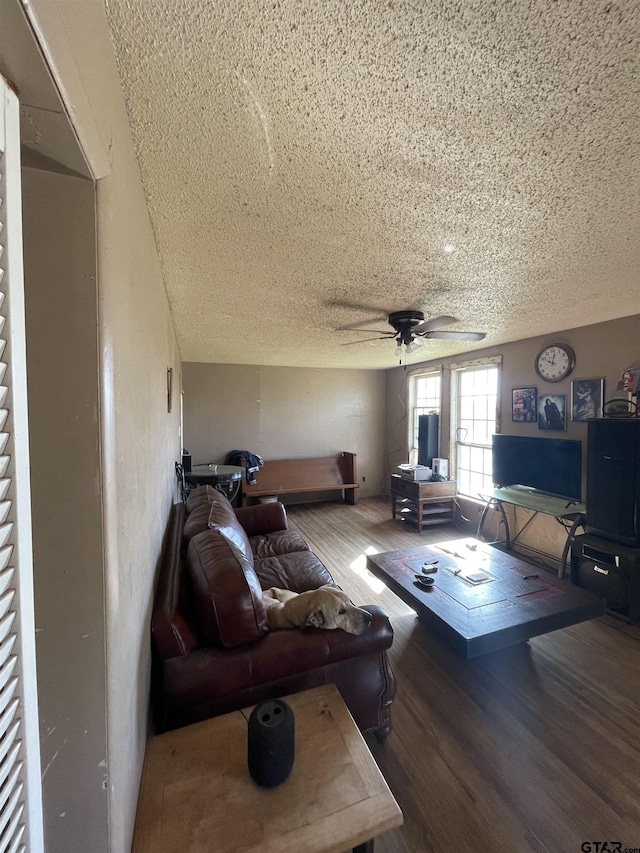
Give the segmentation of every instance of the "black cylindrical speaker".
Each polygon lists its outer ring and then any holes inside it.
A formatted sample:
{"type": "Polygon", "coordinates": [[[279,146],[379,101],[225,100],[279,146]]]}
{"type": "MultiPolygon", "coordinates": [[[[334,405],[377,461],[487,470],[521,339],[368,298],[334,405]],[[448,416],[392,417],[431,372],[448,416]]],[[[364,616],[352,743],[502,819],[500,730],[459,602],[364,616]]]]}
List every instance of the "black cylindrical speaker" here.
{"type": "Polygon", "coordinates": [[[277,699],[264,701],[255,707],[250,716],[248,724],[248,766],[251,777],[261,787],[273,787],[284,781],[289,775],[293,766],[295,751],[295,722],[292,709],[286,702],[277,699]]]}
{"type": "Polygon", "coordinates": [[[438,414],[423,414],[418,416],[418,464],[430,467],[433,465],[433,458],[439,456],[439,418],[438,414]]]}

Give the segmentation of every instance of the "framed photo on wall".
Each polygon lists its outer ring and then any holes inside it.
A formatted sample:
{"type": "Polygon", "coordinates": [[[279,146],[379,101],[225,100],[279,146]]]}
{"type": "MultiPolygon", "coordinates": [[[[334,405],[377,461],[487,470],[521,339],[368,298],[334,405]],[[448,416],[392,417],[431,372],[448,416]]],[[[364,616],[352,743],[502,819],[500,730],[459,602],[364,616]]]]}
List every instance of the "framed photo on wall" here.
{"type": "Polygon", "coordinates": [[[604,397],[604,378],[594,379],[576,380],[571,382],[571,421],[587,421],[593,418],[602,417],[604,397]]]}
{"type": "Polygon", "coordinates": [[[558,430],[562,431],[566,430],[566,407],[567,395],[549,394],[544,394],[539,397],[538,424],[540,430],[558,430]]]}
{"type": "Polygon", "coordinates": [[[512,388],[512,421],[522,423],[535,423],[537,420],[537,387],[512,388]]]}

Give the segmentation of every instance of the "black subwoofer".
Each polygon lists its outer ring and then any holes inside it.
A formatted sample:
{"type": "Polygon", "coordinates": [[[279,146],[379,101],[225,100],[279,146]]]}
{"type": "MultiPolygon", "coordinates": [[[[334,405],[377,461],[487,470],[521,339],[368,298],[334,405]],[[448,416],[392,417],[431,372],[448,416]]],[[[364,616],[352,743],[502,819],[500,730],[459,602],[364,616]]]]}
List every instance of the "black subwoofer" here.
{"type": "Polygon", "coordinates": [[[588,425],[586,502],[586,532],[632,547],[640,547],[640,419],[604,419],[589,420],[588,425]]]}
{"type": "Polygon", "coordinates": [[[576,536],[572,544],[571,573],[572,582],[604,598],[608,609],[628,618],[629,622],[637,623],[640,613],[640,549],[627,547],[587,534],[576,536]]]}
{"type": "Polygon", "coordinates": [[[424,414],[418,416],[418,464],[432,468],[433,458],[439,456],[439,418],[438,414],[424,414]]]}

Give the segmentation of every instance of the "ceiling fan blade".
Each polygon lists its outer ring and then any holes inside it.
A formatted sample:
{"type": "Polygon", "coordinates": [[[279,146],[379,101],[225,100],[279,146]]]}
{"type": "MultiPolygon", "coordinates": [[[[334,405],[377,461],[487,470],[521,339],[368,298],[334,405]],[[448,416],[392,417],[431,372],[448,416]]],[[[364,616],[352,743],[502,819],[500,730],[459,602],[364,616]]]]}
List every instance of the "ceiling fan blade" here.
{"type": "Polygon", "coordinates": [[[388,322],[388,318],[387,315],[380,315],[376,316],[369,316],[365,319],[347,325],[336,330],[370,331],[370,330],[360,328],[368,324],[379,322],[379,323],[388,322]]]}
{"type": "Polygon", "coordinates": [[[376,334],[391,337],[396,335],[396,332],[384,332],[378,329],[356,329],[349,326],[345,327],[339,327],[333,331],[355,331],[359,332],[376,334]]]}
{"type": "Polygon", "coordinates": [[[351,324],[354,328],[369,323],[388,320],[388,312],[377,310],[374,306],[351,302],[344,300],[337,299],[326,302],[327,307],[335,307],[344,308],[361,312],[366,312],[366,319],[360,320],[351,324]]]}
{"type": "Polygon", "coordinates": [[[426,332],[418,332],[418,334],[426,339],[461,341],[478,341],[482,340],[486,337],[486,333],[474,332],[442,331],[428,331],[426,332]]]}
{"type": "Polygon", "coordinates": [[[418,332],[433,331],[439,329],[457,322],[457,318],[450,316],[445,315],[437,317],[425,321],[415,327],[414,331],[418,332]]]}
{"type": "Polygon", "coordinates": [[[353,341],[341,344],[343,346],[348,346],[352,345],[359,344],[366,342],[381,340],[387,340],[392,339],[393,335],[390,336],[386,335],[385,336],[381,336],[373,338],[369,338],[356,341],[353,341]]]}

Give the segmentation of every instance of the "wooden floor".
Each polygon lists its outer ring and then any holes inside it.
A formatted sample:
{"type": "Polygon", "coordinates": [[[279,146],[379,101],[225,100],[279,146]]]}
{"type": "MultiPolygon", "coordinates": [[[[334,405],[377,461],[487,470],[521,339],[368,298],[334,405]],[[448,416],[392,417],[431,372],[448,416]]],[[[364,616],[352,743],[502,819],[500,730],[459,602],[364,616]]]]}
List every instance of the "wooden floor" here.
{"type": "Polygon", "coordinates": [[[389,613],[395,634],[390,656],[399,687],[392,711],[393,731],[384,747],[368,736],[367,741],[404,814],[404,826],[377,839],[375,853],[575,853],[590,849],[582,843],[610,841],[609,849],[640,850],[640,629],[610,615],[533,639],[525,644],[471,660],[462,659],[419,622],[411,610],[366,571],[363,556],[369,548],[379,552],[469,535],[452,526],[437,526],[422,534],[392,519],[388,501],[361,498],[357,506],[331,503],[288,506],[289,525],[298,529],[356,604],[378,603],[389,613]]]}

